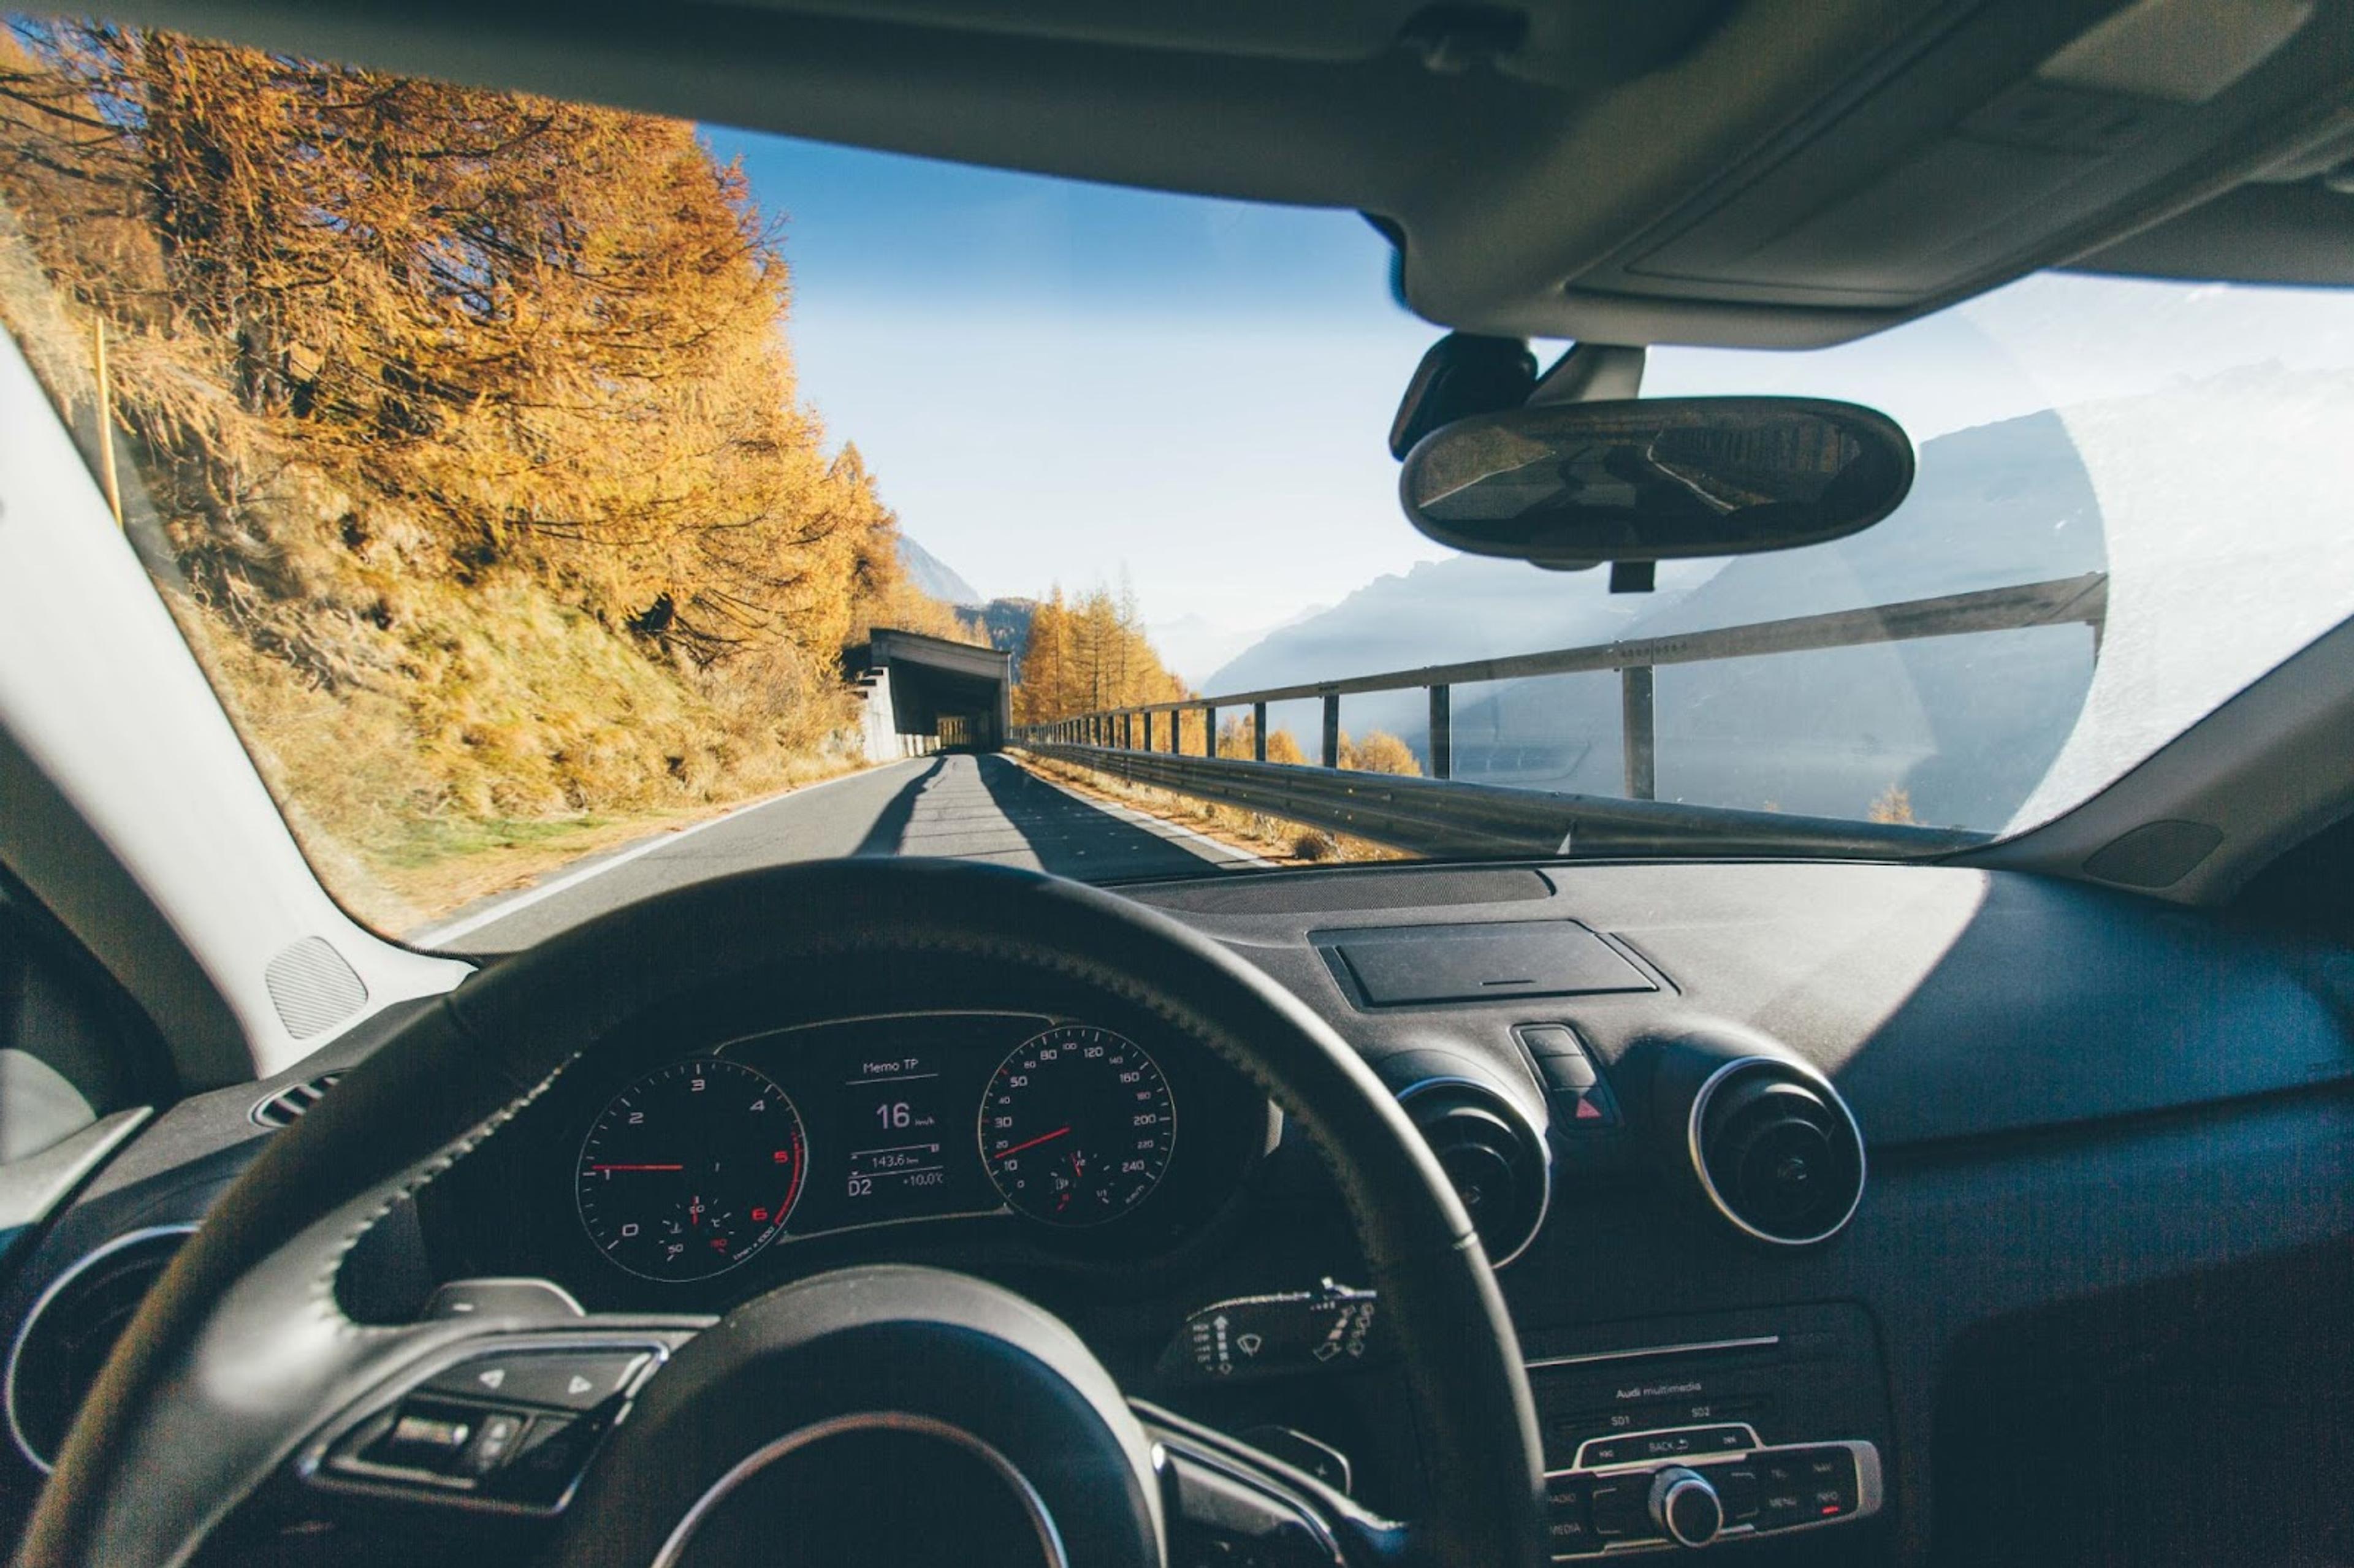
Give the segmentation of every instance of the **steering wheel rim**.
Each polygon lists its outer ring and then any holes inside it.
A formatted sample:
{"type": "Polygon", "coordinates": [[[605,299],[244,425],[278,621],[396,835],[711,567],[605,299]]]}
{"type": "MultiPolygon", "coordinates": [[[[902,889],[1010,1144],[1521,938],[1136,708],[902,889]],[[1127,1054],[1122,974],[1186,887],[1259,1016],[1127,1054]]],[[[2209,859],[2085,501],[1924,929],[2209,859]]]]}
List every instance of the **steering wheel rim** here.
{"type": "Polygon", "coordinates": [[[479,1319],[384,1328],[355,1324],[337,1306],[335,1278],[343,1257],[381,1218],[537,1097],[580,1053],[660,1000],[813,964],[915,960],[935,953],[1050,970],[1151,1010],[1216,1053],[1302,1125],[1338,1180],[1398,1352],[1433,1506],[1410,1530],[1411,1555],[1437,1562],[1522,1565],[1541,1561],[1542,1452],[1518,1340],[1473,1227],[1429,1150],[1376,1074],[1306,1004],[1207,938],[1148,907],[1073,882],[1009,868],[946,860],[802,863],[702,883],[624,907],[492,967],[399,1031],[294,1127],[280,1134],[217,1203],[139,1309],[83,1407],[32,1518],[18,1560],[32,1568],[179,1563],[336,1411],[406,1366],[502,1325],[479,1319]]]}

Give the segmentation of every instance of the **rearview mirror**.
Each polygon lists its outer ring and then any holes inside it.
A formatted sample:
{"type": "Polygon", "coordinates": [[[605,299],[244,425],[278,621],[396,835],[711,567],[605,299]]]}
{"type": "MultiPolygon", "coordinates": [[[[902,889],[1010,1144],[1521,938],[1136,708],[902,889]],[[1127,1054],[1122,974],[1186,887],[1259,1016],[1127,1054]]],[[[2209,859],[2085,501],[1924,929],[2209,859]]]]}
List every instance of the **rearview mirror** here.
{"type": "Polygon", "coordinates": [[[1910,489],[1915,464],[1909,439],[1891,418],[1860,406],[1823,400],[1758,397],[1543,404],[1466,418],[1428,434],[1405,456],[1400,500],[1414,526],[1434,540],[1468,553],[1522,559],[1554,569],[1578,569],[1607,561],[1640,562],[1781,550],[1831,540],[1860,531],[1891,514],[1910,489]]]}

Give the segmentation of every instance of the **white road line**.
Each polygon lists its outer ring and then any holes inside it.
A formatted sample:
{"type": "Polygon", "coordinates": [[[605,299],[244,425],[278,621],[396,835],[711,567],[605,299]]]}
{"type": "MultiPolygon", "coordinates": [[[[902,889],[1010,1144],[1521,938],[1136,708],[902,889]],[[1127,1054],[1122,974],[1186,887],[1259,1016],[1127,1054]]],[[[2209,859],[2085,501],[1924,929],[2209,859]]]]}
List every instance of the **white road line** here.
{"type": "Polygon", "coordinates": [[[471,916],[409,933],[402,939],[411,946],[429,948],[451,942],[610,871],[679,842],[694,835],[781,801],[854,779],[870,777],[899,763],[864,769],[785,790],[670,833],[652,838],[609,858],[561,876],[553,881],[523,889],[471,916]]]}

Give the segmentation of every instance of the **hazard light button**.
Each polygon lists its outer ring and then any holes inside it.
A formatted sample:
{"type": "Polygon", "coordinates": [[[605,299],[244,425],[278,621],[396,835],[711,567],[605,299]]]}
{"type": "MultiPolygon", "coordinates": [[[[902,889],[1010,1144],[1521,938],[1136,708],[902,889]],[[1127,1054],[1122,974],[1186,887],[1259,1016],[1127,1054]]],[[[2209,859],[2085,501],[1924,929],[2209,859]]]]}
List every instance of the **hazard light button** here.
{"type": "Polygon", "coordinates": [[[1567,1090],[1556,1089],[1550,1096],[1555,1129],[1572,1132],[1617,1127],[1620,1121],[1619,1113],[1607,1087],[1598,1083],[1583,1088],[1567,1090]]]}
{"type": "Polygon", "coordinates": [[[634,1348],[586,1351],[512,1351],[489,1353],[457,1363],[429,1380],[424,1387],[437,1393],[514,1404],[586,1411],[627,1390],[649,1358],[648,1350],[634,1348]]]}

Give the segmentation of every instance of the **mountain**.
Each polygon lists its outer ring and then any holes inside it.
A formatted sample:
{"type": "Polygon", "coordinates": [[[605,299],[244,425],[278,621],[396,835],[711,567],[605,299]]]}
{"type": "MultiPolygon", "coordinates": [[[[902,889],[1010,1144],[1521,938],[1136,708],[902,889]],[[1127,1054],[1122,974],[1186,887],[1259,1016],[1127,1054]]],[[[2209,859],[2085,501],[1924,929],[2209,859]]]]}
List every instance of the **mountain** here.
{"type": "Polygon", "coordinates": [[[924,548],[903,530],[897,535],[900,563],[911,581],[929,597],[953,606],[974,606],[981,603],[981,596],[960,575],[924,548]]]}
{"type": "Polygon", "coordinates": [[[1013,678],[1019,682],[1022,661],[1027,653],[1032,620],[1039,601],[1023,598],[999,598],[981,605],[966,607],[979,616],[991,646],[1013,655],[1013,678]]]}
{"type": "MultiPolygon", "coordinates": [[[[2082,461],[2059,415],[2049,411],[1935,438],[1921,446],[1915,489],[1897,513],[1876,527],[1822,546],[1679,568],[1663,563],[1657,594],[1608,596],[1591,574],[1565,578],[1516,564],[1458,557],[1374,581],[1325,614],[1264,641],[1223,668],[1204,690],[1216,693],[1485,656],[1655,636],[1875,605],[2105,569],[2102,515],[2082,461]]],[[[2092,641],[2084,627],[2069,625],[1661,668],[1655,690],[1659,798],[1857,818],[1901,790],[1922,822],[1997,828],[2035,786],[2072,728],[2092,676],[2092,641]]],[[[1454,699],[1457,777],[1610,796],[1622,792],[1619,678],[1606,672],[1458,688],[1454,699]]],[[[1426,751],[1424,696],[1411,692],[1344,700],[1345,728],[1390,728],[1426,751]]]]}
{"type": "MultiPolygon", "coordinates": [[[[1333,606],[1272,632],[1218,669],[1200,688],[1213,694],[1295,684],[1341,674],[1364,673],[1612,641],[1646,613],[1680,599],[1717,568],[1715,563],[1664,563],[1657,593],[1643,597],[1603,594],[1598,574],[1554,574],[1516,562],[1466,556],[1416,565],[1404,575],[1383,575],[1333,606]]],[[[1402,736],[1421,750],[1427,713],[1422,693],[1355,695],[1343,700],[1342,726],[1358,736],[1378,728],[1402,736]]],[[[1289,725],[1305,737],[1316,721],[1278,710],[1269,715],[1270,729],[1289,725]]]]}
{"type": "Polygon", "coordinates": [[[1195,612],[1144,626],[1146,634],[1170,671],[1189,683],[1198,684],[1207,672],[1219,670],[1238,654],[1278,632],[1323,613],[1330,607],[1316,604],[1277,622],[1238,627],[1195,612]]]}

